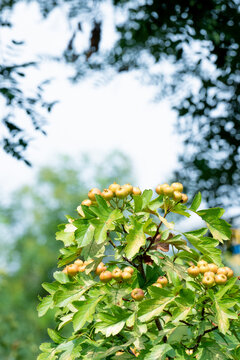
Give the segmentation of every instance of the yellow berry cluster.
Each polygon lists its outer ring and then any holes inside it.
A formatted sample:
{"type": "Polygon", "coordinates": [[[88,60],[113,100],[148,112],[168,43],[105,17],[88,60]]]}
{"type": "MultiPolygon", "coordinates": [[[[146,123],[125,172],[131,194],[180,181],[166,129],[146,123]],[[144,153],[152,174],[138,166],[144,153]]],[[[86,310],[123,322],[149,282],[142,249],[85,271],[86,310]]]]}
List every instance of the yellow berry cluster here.
{"type": "Polygon", "coordinates": [[[141,195],[141,191],[139,187],[132,186],[131,184],[125,184],[121,186],[115,182],[114,183],[110,185],[108,189],[104,189],[101,193],[101,190],[97,188],[92,188],[88,193],[88,199],[83,200],[81,204],[87,206],[93,205],[96,200],[95,195],[101,195],[106,201],[110,201],[111,200],[115,197],[122,199],[128,196],[129,195],[141,195]]]}
{"type": "Polygon", "coordinates": [[[152,284],[152,286],[155,286],[161,288],[167,285],[168,283],[168,281],[166,277],[164,276],[160,276],[157,280],[157,282],[152,284]]]}
{"type": "Polygon", "coordinates": [[[77,259],[74,263],[66,266],[63,270],[64,273],[70,276],[74,276],[75,275],[79,272],[84,272],[86,268],[86,266],[90,264],[90,263],[94,261],[92,259],[85,261],[83,261],[79,259],[77,259]]]}
{"type": "MultiPolygon", "coordinates": [[[[126,281],[130,280],[133,274],[134,270],[130,267],[126,267],[122,270],[118,267],[116,268],[112,271],[107,270],[107,268],[103,262],[100,262],[95,271],[95,274],[99,276],[100,281],[107,283],[109,282],[113,279],[119,282],[122,281],[126,281]]],[[[63,272],[70,276],[75,276],[77,273],[86,271],[85,270],[87,265],[94,261],[91,259],[87,261],[82,262],[84,261],[77,259],[74,263],[67,266],[63,269],[63,272]]]]}
{"type": "Polygon", "coordinates": [[[194,278],[199,277],[197,276],[202,275],[202,279],[201,280],[202,284],[206,286],[207,287],[211,287],[215,285],[216,284],[225,284],[234,274],[232,269],[228,267],[218,267],[216,264],[212,263],[208,263],[204,260],[200,260],[197,264],[197,266],[193,265],[187,269],[189,276],[190,276],[194,278]]]}
{"type": "Polygon", "coordinates": [[[130,280],[134,271],[133,268],[129,267],[126,267],[122,270],[119,268],[118,267],[111,271],[111,272],[107,270],[106,266],[102,263],[100,263],[97,268],[96,270],[96,274],[99,275],[99,278],[101,282],[107,283],[111,281],[113,279],[119,282],[122,281],[126,281],[130,280]]]}
{"type": "Polygon", "coordinates": [[[156,193],[159,195],[164,195],[174,199],[177,202],[185,203],[188,201],[188,197],[186,194],[182,193],[183,189],[183,185],[182,184],[178,182],[175,182],[170,185],[166,183],[160,185],[160,183],[156,188],[156,193]]]}

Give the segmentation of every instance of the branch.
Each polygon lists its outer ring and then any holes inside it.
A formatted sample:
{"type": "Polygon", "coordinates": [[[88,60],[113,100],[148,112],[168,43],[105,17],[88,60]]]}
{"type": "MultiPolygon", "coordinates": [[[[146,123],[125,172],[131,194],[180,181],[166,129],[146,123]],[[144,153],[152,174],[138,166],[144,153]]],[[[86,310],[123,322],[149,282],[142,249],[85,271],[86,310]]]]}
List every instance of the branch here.
{"type": "Polygon", "coordinates": [[[202,337],[206,334],[218,329],[218,326],[214,326],[214,327],[204,331],[203,334],[199,335],[197,339],[196,344],[191,348],[194,352],[197,349],[201,341],[202,337]]]}
{"type": "Polygon", "coordinates": [[[183,320],[178,321],[188,326],[193,326],[193,324],[191,324],[183,320]]]}
{"type": "MultiPolygon", "coordinates": [[[[157,319],[156,317],[155,322],[155,323],[159,331],[162,331],[163,329],[163,328],[158,317],[157,319]]],[[[163,337],[163,342],[166,343],[167,342],[167,338],[165,334],[163,337]]]]}
{"type": "MultiPolygon", "coordinates": [[[[162,224],[162,221],[158,224],[157,229],[155,234],[150,241],[149,245],[148,246],[145,250],[143,254],[144,255],[146,254],[149,249],[150,249],[154,242],[156,238],[159,233],[159,230],[162,224]]],[[[167,216],[168,212],[166,212],[163,217],[165,218],[167,216]]]]}
{"type": "MultiPolygon", "coordinates": [[[[122,258],[130,264],[137,269],[138,269],[138,265],[137,265],[129,259],[126,257],[122,255],[122,258]]],[[[109,236],[109,240],[110,244],[114,247],[112,248],[117,248],[117,247],[114,243],[110,237],[109,236]]]]}

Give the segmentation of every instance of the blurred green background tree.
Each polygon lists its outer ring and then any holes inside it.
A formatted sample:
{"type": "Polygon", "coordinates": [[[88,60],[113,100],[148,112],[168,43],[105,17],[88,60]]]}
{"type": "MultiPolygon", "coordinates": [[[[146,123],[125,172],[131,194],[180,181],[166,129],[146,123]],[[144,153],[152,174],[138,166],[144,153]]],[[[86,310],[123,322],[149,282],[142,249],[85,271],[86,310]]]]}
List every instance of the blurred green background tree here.
{"type": "Polygon", "coordinates": [[[59,245],[55,238],[58,224],[66,221],[65,214],[76,216],[76,208],[86,196],[90,188],[94,185],[102,189],[114,181],[125,183],[133,180],[132,166],[128,158],[121,153],[114,151],[108,155],[96,165],[93,159],[86,155],[74,161],[68,157],[63,157],[53,166],[47,166],[41,169],[37,175],[35,182],[30,186],[25,186],[14,192],[8,204],[1,205],[0,212],[1,243],[0,247],[1,255],[0,294],[1,299],[0,316],[0,359],[9,360],[32,360],[36,358],[39,344],[46,339],[46,328],[51,326],[51,314],[39,320],[36,309],[38,303],[37,294],[43,297],[44,291],[41,287],[41,282],[52,281],[52,275],[55,269],[59,245]]]}

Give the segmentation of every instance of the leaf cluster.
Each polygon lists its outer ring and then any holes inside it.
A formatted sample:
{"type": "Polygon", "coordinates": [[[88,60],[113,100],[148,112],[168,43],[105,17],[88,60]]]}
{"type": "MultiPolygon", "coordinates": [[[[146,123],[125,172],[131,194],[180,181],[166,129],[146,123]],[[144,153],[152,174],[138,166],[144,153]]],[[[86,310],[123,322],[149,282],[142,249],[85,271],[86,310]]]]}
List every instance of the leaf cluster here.
{"type": "Polygon", "coordinates": [[[202,259],[222,266],[221,252],[218,245],[231,237],[230,225],[221,218],[223,210],[219,208],[198,210],[201,200],[200,193],[196,195],[190,208],[163,195],[153,198],[153,190],[146,190],[140,195],[131,195],[123,200],[114,199],[109,202],[105,201],[101,195],[96,195],[96,204],[79,208],[79,218],[71,218],[69,223],[60,225],[56,236],[64,245],[60,252],[59,268],[79,258],[86,261],[91,260],[84,271],[72,277],[61,271],[54,272],[55,281],[51,283],[44,283],[43,287],[49,294],[42,299],[38,307],[39,316],[43,316],[50,308],[55,310],[56,328],[47,330],[52,342],[41,344],[41,353],[37,359],[131,359],[135,357],[142,359],[189,359],[188,350],[192,351],[194,358],[203,359],[214,359],[216,353],[219,359],[239,359],[239,347],[238,330],[240,325],[238,315],[240,309],[239,286],[236,282],[237,278],[232,278],[223,286],[218,285],[208,289],[199,281],[188,276],[187,268],[202,259]],[[110,271],[117,267],[122,268],[128,264],[135,270],[131,280],[126,282],[113,280],[106,284],[101,282],[95,272],[98,265],[103,260],[110,271]],[[168,222],[167,215],[172,212],[189,218],[194,212],[206,223],[206,227],[189,232],[182,233],[173,222],[168,222]],[[131,291],[136,288],[142,288],[145,295],[143,300],[137,303],[131,296],[131,291]],[[153,285],[162,274],[168,278],[168,285],[161,289],[153,285]],[[162,244],[167,244],[171,250],[167,253],[162,248],[162,244]]]}

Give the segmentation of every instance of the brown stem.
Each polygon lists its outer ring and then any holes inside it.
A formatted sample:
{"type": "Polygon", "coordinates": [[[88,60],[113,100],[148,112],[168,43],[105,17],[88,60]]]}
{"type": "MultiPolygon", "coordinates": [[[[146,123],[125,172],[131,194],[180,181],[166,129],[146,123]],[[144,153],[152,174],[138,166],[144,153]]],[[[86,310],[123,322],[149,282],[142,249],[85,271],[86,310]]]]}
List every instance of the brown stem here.
{"type": "MultiPolygon", "coordinates": [[[[121,257],[130,264],[137,269],[138,269],[138,265],[137,265],[129,259],[127,257],[123,256],[121,257]]],[[[117,247],[114,243],[110,237],[109,236],[109,241],[111,245],[115,248],[117,248],[117,247]]]]}
{"type": "Polygon", "coordinates": [[[124,227],[124,225],[122,225],[122,230],[123,228],[124,233],[128,233],[127,232],[124,227]]]}
{"type": "Polygon", "coordinates": [[[168,310],[164,310],[162,311],[170,315],[171,317],[172,315],[172,313],[168,310]]]}
{"type": "MultiPolygon", "coordinates": [[[[144,254],[145,255],[149,249],[150,249],[154,242],[156,238],[159,233],[159,230],[162,224],[162,221],[158,224],[157,229],[155,235],[154,235],[150,241],[150,242],[147,248],[145,249],[144,254]]],[[[166,212],[163,217],[165,218],[167,216],[168,212],[166,212]]]]}
{"type": "Polygon", "coordinates": [[[183,320],[178,321],[182,323],[183,323],[188,326],[193,326],[193,324],[191,324],[183,320]]]}
{"type": "Polygon", "coordinates": [[[144,271],[143,264],[143,256],[139,256],[138,259],[139,257],[139,264],[138,269],[143,277],[145,281],[146,279],[146,275],[144,271]]]}
{"type": "MultiPolygon", "coordinates": [[[[162,331],[163,329],[163,328],[158,317],[157,319],[156,317],[155,322],[155,323],[159,331],[162,331]]],[[[166,343],[167,342],[167,338],[165,334],[163,337],[163,342],[166,343]]]]}
{"type": "Polygon", "coordinates": [[[197,338],[196,344],[191,348],[194,352],[197,349],[201,341],[202,337],[206,334],[211,332],[219,328],[217,327],[219,326],[214,326],[214,327],[204,331],[203,334],[199,335],[197,338]]]}

